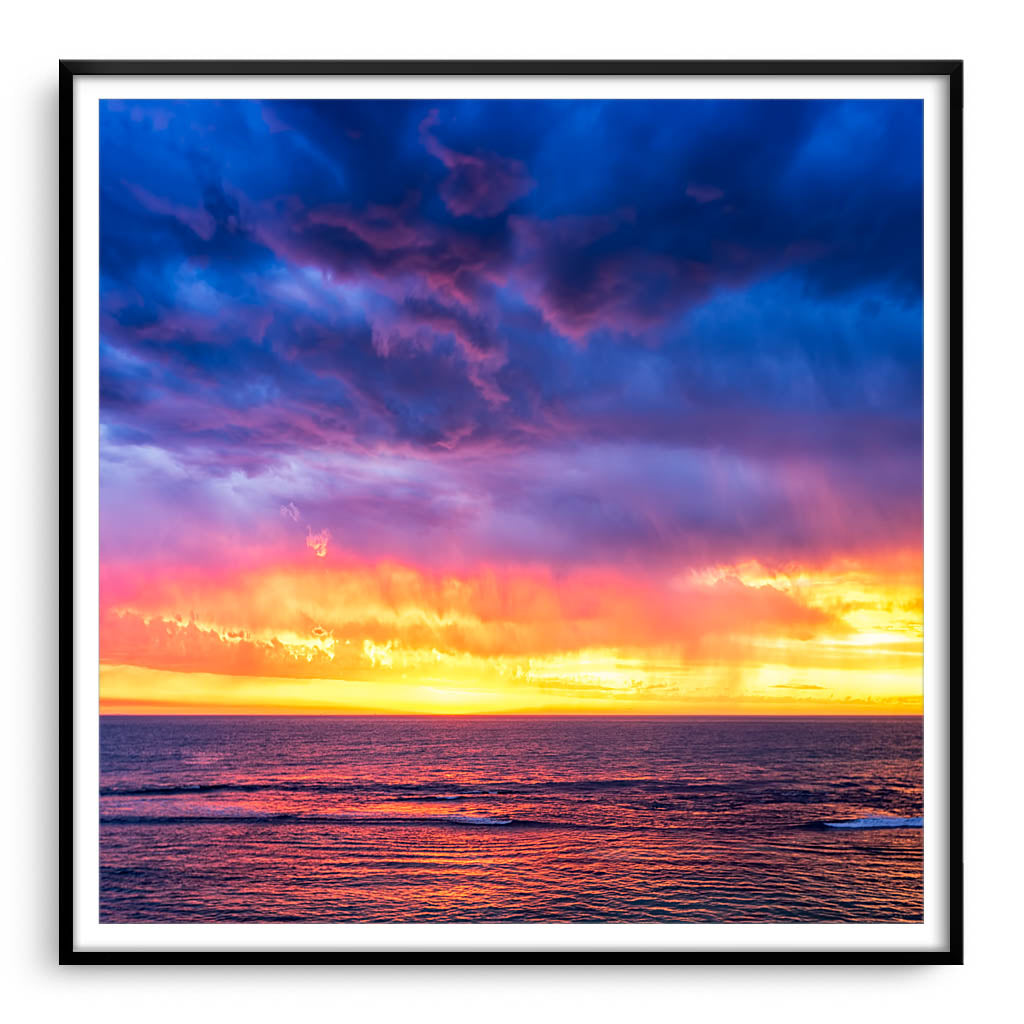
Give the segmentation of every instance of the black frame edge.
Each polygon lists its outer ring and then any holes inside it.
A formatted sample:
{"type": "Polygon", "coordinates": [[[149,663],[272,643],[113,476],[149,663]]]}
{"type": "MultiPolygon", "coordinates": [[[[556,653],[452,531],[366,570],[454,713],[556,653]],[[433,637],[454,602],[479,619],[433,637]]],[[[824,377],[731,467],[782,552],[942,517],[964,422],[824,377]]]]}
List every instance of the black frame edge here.
{"type": "Polygon", "coordinates": [[[718,75],[748,76],[792,74],[831,76],[841,75],[860,76],[868,75],[951,76],[962,70],[962,60],[595,60],[591,59],[563,60],[435,60],[123,60],[77,59],[60,61],[74,75],[255,75],[333,75],[402,76],[429,75],[635,75],[639,76],[718,75]]]}
{"type": "Polygon", "coordinates": [[[58,796],[59,863],[58,960],[59,965],[120,964],[479,964],[740,964],[745,965],[828,964],[960,965],[964,963],[963,761],[963,60],[488,60],[59,60],[59,356],[59,483],[61,487],[59,541],[66,558],[60,570],[59,614],[71,611],[72,631],[59,629],[58,796]],[[949,77],[949,458],[950,542],[949,949],[932,951],[805,951],[637,952],[585,951],[529,952],[401,951],[394,952],[146,951],[77,950],[74,945],[73,684],[74,615],[71,597],[73,536],[74,198],[74,78],[79,75],[251,75],[391,75],[509,75],[761,76],[766,75],[930,76],[949,77]]]}
{"type": "Polygon", "coordinates": [[[61,491],[60,504],[59,547],[66,557],[59,570],[60,591],[58,621],[64,618],[64,628],[58,629],[58,780],[58,849],[59,867],[58,932],[59,964],[85,962],[74,948],[73,873],[74,857],[73,810],[74,756],[73,714],[74,692],[72,661],[74,646],[74,608],[72,592],[73,572],[70,555],[73,549],[73,514],[74,510],[73,439],[74,407],[73,377],[74,241],[73,201],[74,185],[74,69],[63,60],[59,65],[59,176],[58,197],[59,219],[58,242],[58,362],[59,458],[58,485],[61,491]],[[67,618],[71,619],[72,638],[68,638],[67,618]]]}
{"type": "Polygon", "coordinates": [[[964,73],[963,61],[956,61],[949,72],[949,381],[950,536],[949,625],[950,630],[949,671],[950,732],[949,741],[949,793],[950,815],[949,859],[949,963],[964,964],[963,759],[963,394],[963,129],[964,73]]]}

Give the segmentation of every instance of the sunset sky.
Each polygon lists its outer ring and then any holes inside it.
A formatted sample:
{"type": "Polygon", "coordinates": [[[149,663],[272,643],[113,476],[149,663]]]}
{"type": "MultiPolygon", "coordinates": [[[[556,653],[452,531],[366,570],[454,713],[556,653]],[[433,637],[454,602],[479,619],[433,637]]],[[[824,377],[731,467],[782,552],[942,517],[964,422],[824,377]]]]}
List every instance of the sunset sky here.
{"type": "Polygon", "coordinates": [[[922,682],[922,111],[919,101],[566,101],[161,101],[101,103],[100,692],[103,712],[907,713],[921,710],[922,682]]]}

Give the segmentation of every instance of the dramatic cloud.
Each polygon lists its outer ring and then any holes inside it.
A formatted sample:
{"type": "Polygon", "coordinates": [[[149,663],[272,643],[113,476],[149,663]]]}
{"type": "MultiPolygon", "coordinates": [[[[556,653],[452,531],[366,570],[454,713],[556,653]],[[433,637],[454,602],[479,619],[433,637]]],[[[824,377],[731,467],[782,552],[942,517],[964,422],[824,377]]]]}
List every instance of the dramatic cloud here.
{"type": "MultiPolygon", "coordinates": [[[[851,630],[886,631],[852,601],[827,608],[783,585],[719,582],[681,599],[678,580],[747,563],[789,579],[837,565],[891,566],[920,552],[922,521],[922,112],[914,101],[119,101],[100,104],[100,260],[101,535],[105,662],[259,675],[400,669],[403,657],[560,657],[559,652],[601,647],[695,652],[700,636],[726,650],[851,630]],[[362,585],[378,602],[372,615],[347,620],[327,599],[288,623],[231,617],[230,601],[253,612],[239,579],[276,594],[275,615],[302,602],[268,583],[278,572],[295,588],[362,585]],[[372,566],[403,565],[421,590],[414,601],[372,566]],[[132,568],[166,588],[148,604],[129,593],[132,568]],[[475,597],[465,605],[436,597],[446,573],[475,597]],[[215,576],[225,603],[202,612],[215,576]],[[201,569],[206,589],[192,593],[185,583],[201,569]]],[[[875,610],[893,580],[883,572],[864,592],[864,607],[875,610]]],[[[821,684],[798,677],[769,685],[807,689],[821,684]]]]}

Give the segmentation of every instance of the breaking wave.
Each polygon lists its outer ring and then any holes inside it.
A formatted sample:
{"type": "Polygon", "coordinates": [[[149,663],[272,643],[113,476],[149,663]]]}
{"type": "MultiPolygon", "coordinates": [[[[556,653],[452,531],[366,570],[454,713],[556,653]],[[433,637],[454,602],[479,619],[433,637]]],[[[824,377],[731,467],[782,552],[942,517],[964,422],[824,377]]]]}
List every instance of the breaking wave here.
{"type": "Polygon", "coordinates": [[[846,821],[830,822],[821,822],[822,827],[834,829],[867,829],[890,828],[923,828],[923,817],[905,817],[873,816],[846,821]]]}

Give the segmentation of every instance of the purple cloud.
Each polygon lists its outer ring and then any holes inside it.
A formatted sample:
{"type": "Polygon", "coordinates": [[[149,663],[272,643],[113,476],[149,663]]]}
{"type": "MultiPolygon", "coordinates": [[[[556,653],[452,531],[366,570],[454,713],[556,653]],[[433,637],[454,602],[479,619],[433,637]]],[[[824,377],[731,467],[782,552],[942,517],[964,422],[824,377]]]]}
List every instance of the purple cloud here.
{"type": "Polygon", "coordinates": [[[440,124],[440,113],[434,108],[421,122],[419,128],[420,138],[428,152],[442,162],[449,172],[440,189],[441,195],[448,209],[457,216],[493,217],[507,209],[513,202],[529,193],[537,185],[529,176],[525,164],[518,160],[491,153],[476,154],[460,153],[444,145],[432,131],[440,124]]]}

